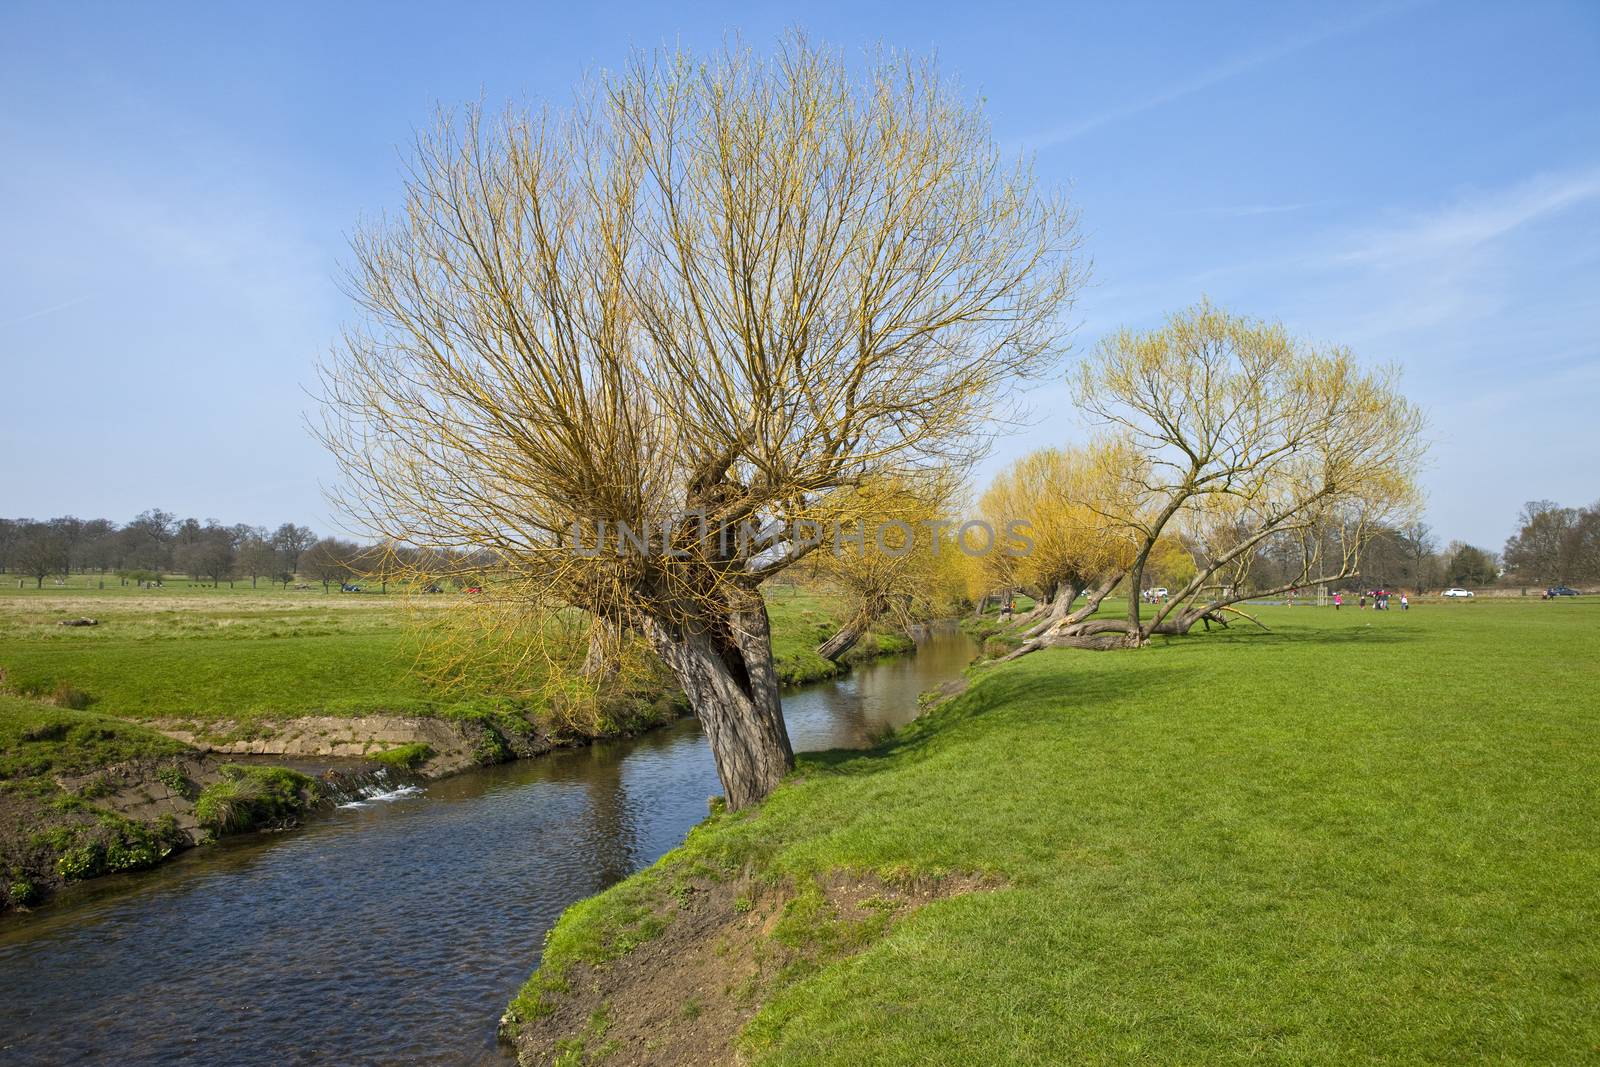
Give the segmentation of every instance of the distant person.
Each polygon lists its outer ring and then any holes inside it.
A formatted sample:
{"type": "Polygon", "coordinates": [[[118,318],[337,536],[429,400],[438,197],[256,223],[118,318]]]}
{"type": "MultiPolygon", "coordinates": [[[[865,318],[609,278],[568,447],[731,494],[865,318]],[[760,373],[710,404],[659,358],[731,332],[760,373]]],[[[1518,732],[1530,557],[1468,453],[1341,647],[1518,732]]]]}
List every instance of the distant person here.
{"type": "Polygon", "coordinates": [[[1363,592],[1359,598],[1359,607],[1362,611],[1367,607],[1367,595],[1363,592]]]}
{"type": "Polygon", "coordinates": [[[1336,592],[1333,597],[1333,604],[1336,611],[1340,610],[1342,603],[1342,594],[1336,592]]]}
{"type": "Polygon", "coordinates": [[[1402,592],[1401,601],[1401,606],[1403,611],[1409,611],[1409,603],[1408,596],[1402,592]]]}

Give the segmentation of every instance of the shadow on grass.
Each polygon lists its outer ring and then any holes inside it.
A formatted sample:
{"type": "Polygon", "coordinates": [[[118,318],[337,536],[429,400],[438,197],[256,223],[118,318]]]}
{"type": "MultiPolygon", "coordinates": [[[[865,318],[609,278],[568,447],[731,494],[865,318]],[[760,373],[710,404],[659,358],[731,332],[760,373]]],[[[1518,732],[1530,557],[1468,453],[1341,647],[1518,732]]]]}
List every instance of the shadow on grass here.
{"type": "MultiPolygon", "coordinates": [[[[1142,698],[1148,686],[1162,687],[1175,683],[1187,673],[1176,665],[1142,669],[1131,686],[1129,677],[1116,672],[1061,670],[1057,659],[1055,669],[1040,669],[1051,660],[1041,659],[1031,666],[1026,659],[1005,667],[978,669],[971,688],[903,727],[895,735],[868,749],[837,748],[807,753],[800,760],[807,768],[842,775],[867,775],[885,769],[892,763],[915,758],[930,752],[966,724],[998,711],[1013,716],[1018,729],[1060,721],[1062,715],[1085,712],[1102,713],[1142,698]]],[[[1117,653],[1073,652],[1068,655],[1098,656],[1117,653]]]]}
{"type": "Polygon", "coordinates": [[[1227,630],[1217,629],[1208,632],[1197,630],[1183,636],[1157,635],[1152,640],[1151,648],[1160,649],[1202,645],[1314,645],[1364,643],[1388,643],[1414,640],[1417,635],[1414,631],[1388,628],[1372,623],[1360,627],[1331,629],[1327,628],[1297,628],[1264,630],[1242,623],[1237,623],[1227,630]]]}
{"type": "Polygon", "coordinates": [[[1272,630],[1214,630],[1209,633],[1158,638],[1149,650],[1101,652],[1069,649],[1046,651],[1003,666],[994,663],[970,668],[973,686],[869,749],[838,748],[806,753],[800,761],[811,769],[842,775],[868,775],[884,769],[893,761],[916,758],[965,724],[999,710],[1017,716],[1017,725],[1058,721],[1062,714],[1113,712],[1124,705],[1146,701],[1150,691],[1176,686],[1193,676],[1189,667],[1161,662],[1163,651],[1212,645],[1248,645],[1286,649],[1301,646],[1388,645],[1416,640],[1416,632],[1369,625],[1358,628],[1272,630]],[[1154,657],[1139,664],[1137,672],[1104,669],[1099,657],[1154,657]]]}

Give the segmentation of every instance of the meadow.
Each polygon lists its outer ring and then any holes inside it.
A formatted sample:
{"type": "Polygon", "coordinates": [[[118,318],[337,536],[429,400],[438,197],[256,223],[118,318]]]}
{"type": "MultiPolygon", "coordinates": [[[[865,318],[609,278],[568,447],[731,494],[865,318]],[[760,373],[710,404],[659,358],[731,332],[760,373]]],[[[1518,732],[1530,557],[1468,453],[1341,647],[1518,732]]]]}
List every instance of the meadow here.
{"type": "MultiPolygon", "coordinates": [[[[1423,604],[1408,612],[1262,607],[1269,634],[1248,627],[1156,641],[1142,652],[1049,651],[973,670],[971,687],[873,749],[804,756],[796,776],[755,810],[712,817],[655,867],[570,910],[551,934],[541,967],[512,1008],[524,1025],[558,1015],[578,965],[603,998],[625,988],[631,957],[723,884],[779,886],[783,902],[761,928],[774,934],[744,954],[790,960],[762,987],[724,990],[760,1004],[735,1041],[751,1062],[766,1064],[1174,1063],[1218,1062],[1577,1063],[1600,1057],[1600,602],[1423,604]],[[825,902],[841,871],[902,883],[978,874],[986,887],[933,901],[890,923],[861,924],[825,902]]],[[[697,997],[678,1023],[725,1016],[697,997]]]]}
{"type": "MultiPolygon", "coordinates": [[[[500,697],[489,684],[433,685],[417,669],[430,619],[461,606],[458,596],[415,597],[259,587],[209,588],[178,580],[156,590],[107,583],[106,589],[85,587],[94,581],[75,575],[70,586],[19,589],[0,582],[0,691],[47,697],[65,685],[82,694],[95,713],[137,720],[181,720],[192,723],[270,721],[311,714],[347,716],[376,712],[430,715],[461,714],[500,697]],[[94,618],[95,626],[61,626],[62,619],[94,618]]],[[[791,683],[827,677],[840,669],[812,651],[838,624],[841,604],[829,595],[780,586],[769,598],[780,673],[791,683]]],[[[906,642],[887,635],[867,642],[867,649],[901,650],[906,642]]]]}

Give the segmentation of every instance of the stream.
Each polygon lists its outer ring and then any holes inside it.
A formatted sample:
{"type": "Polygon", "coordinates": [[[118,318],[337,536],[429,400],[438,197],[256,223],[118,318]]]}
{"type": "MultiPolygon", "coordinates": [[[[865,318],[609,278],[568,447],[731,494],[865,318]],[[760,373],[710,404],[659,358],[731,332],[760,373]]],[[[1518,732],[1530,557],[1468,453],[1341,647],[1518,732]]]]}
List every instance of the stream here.
{"type": "MultiPolygon", "coordinates": [[[[493,1037],[500,1011],[537,964],[545,934],[566,907],[654,862],[706,816],[708,799],[720,792],[711,755],[694,719],[640,736],[473,771],[336,811],[293,833],[255,836],[193,851],[153,871],[86,882],[37,913],[0,919],[0,1064],[261,1064],[505,1065],[510,1058],[493,1037]]],[[[919,694],[959,675],[977,649],[954,625],[933,628],[916,654],[859,666],[846,677],[787,691],[782,702],[795,751],[864,746],[879,731],[914,719],[919,694]]]]}

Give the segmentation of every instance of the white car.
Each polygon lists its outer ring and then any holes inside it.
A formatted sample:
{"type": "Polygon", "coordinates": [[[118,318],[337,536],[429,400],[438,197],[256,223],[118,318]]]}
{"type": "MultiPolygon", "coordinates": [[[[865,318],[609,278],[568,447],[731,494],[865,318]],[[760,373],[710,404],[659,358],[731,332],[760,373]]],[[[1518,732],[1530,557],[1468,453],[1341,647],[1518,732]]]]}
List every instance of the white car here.
{"type": "Polygon", "coordinates": [[[1475,595],[1472,591],[1460,588],[1451,588],[1443,591],[1441,596],[1447,598],[1471,598],[1475,595]]]}

